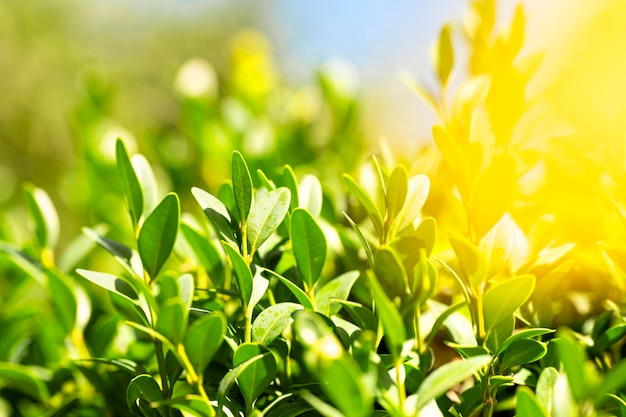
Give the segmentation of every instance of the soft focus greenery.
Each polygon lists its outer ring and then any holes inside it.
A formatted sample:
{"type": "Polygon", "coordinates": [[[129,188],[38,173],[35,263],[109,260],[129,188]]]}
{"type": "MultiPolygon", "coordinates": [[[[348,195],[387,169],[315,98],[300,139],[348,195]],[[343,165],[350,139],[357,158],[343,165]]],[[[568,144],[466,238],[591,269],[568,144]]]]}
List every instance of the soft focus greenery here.
{"type": "Polygon", "coordinates": [[[338,62],[316,71],[309,83],[295,84],[279,73],[269,42],[259,31],[242,28],[248,11],[226,22],[223,32],[205,31],[198,16],[161,16],[157,22],[127,28],[129,33],[107,33],[93,20],[108,8],[96,12],[77,2],[34,6],[11,0],[0,5],[1,47],[14,62],[0,64],[8,92],[0,111],[2,146],[0,253],[0,416],[436,416],[626,416],[624,273],[624,143],[614,138],[595,147],[589,133],[555,116],[539,95],[528,96],[529,86],[542,66],[542,56],[524,51],[525,11],[520,5],[504,28],[497,27],[495,0],[473,0],[461,27],[444,26],[430,51],[434,83],[403,79],[437,115],[432,142],[413,155],[393,153],[383,141],[379,149],[367,149],[360,122],[360,92],[338,62]],[[166,24],[169,18],[188,19],[189,39],[166,24]],[[460,62],[458,36],[465,37],[468,62],[460,62]],[[124,40],[141,40],[118,51],[124,40]],[[140,37],[149,26],[154,37],[140,37]]]}

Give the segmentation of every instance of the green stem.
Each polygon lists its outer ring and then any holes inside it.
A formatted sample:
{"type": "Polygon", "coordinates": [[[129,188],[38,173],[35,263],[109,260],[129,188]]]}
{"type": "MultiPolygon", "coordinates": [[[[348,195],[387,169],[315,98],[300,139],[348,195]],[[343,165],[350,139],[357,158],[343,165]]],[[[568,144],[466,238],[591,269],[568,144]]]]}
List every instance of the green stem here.
{"type": "MultiPolygon", "coordinates": [[[[169,381],[167,374],[166,369],[165,361],[163,353],[163,343],[159,340],[154,340],[155,351],[157,358],[158,367],[161,380],[163,397],[167,400],[171,397],[171,393],[169,381]]],[[[166,413],[166,417],[169,417],[170,413],[169,407],[165,407],[166,413]]]]}
{"type": "Polygon", "coordinates": [[[248,312],[248,308],[244,304],[244,318],[245,322],[244,335],[244,342],[246,343],[250,343],[251,341],[251,332],[252,320],[252,316],[251,312],[248,312]]]}
{"type": "Polygon", "coordinates": [[[414,324],[415,340],[415,344],[418,354],[420,354],[424,353],[423,350],[421,339],[421,331],[420,322],[421,314],[421,310],[417,306],[416,311],[416,312],[414,316],[414,324]]]}
{"type": "Polygon", "coordinates": [[[396,383],[398,390],[398,394],[399,406],[401,411],[404,416],[405,414],[405,407],[404,405],[406,401],[406,395],[404,383],[402,376],[401,368],[403,367],[403,362],[398,358],[395,362],[394,366],[396,377],[396,383]]]}

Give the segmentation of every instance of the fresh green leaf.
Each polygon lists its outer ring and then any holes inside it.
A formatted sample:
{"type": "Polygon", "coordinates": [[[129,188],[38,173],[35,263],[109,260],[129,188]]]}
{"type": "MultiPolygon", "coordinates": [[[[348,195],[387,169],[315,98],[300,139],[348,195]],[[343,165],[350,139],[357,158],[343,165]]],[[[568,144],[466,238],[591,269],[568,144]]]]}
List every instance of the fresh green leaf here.
{"type": "Polygon", "coordinates": [[[161,308],[158,315],[156,325],[156,330],[167,338],[173,345],[177,345],[181,341],[187,326],[187,309],[180,298],[176,297],[168,300],[161,308]]]}
{"type": "Polygon", "coordinates": [[[136,154],[131,157],[131,164],[141,187],[143,199],[144,200],[143,213],[147,213],[151,212],[158,202],[158,191],[157,182],[153,172],[146,158],[140,154],[136,154]]]}
{"type": "Polygon", "coordinates": [[[502,321],[511,316],[520,308],[532,293],[535,285],[535,277],[531,275],[521,275],[498,283],[491,287],[485,292],[483,302],[483,311],[485,323],[485,330],[487,333],[502,321]]]}
{"type": "Polygon", "coordinates": [[[454,51],[451,39],[451,29],[450,25],[445,25],[442,29],[431,55],[431,63],[436,72],[442,86],[446,86],[449,80],[454,64],[454,51]]]}
{"type": "Polygon", "coordinates": [[[368,276],[373,298],[375,302],[377,316],[382,324],[388,348],[394,358],[398,359],[402,350],[403,345],[406,339],[406,335],[403,321],[400,314],[394,305],[387,296],[385,291],[378,282],[375,276],[368,270],[368,276]]]}
{"type": "Polygon", "coordinates": [[[387,212],[387,222],[393,222],[401,210],[405,203],[408,191],[408,175],[406,169],[403,165],[398,165],[393,170],[389,178],[385,197],[387,212]]]}
{"type": "Polygon", "coordinates": [[[408,279],[403,265],[397,253],[392,249],[388,247],[382,247],[377,250],[374,256],[374,266],[373,271],[378,281],[386,294],[392,299],[397,297],[401,297],[406,293],[408,285],[408,279]]]}
{"type": "Polygon", "coordinates": [[[475,245],[463,236],[455,232],[450,232],[449,239],[452,246],[456,254],[461,270],[461,276],[465,285],[474,291],[485,278],[486,268],[486,261],[483,253],[479,251],[475,245]]]}
{"type": "Polygon", "coordinates": [[[253,277],[250,268],[243,257],[235,247],[227,242],[221,242],[230,260],[237,279],[240,294],[244,306],[247,306],[252,295],[253,285],[253,277]]]}
{"type": "Polygon", "coordinates": [[[559,376],[558,371],[552,367],[548,367],[543,369],[539,376],[535,392],[537,401],[547,416],[553,416],[553,404],[556,398],[555,394],[557,381],[559,376]]]}
{"type": "Polygon", "coordinates": [[[184,348],[188,358],[194,369],[198,374],[202,374],[222,343],[226,331],[227,323],[223,314],[215,312],[203,316],[191,323],[184,338],[184,348]]]}
{"type": "MultiPolygon", "coordinates": [[[[145,400],[149,402],[158,402],[163,400],[163,395],[157,382],[150,375],[142,374],[132,379],[127,388],[126,397],[128,407],[135,412],[140,412],[137,403],[138,400],[145,400]]],[[[159,411],[163,411],[162,406],[159,411]]]]}
{"type": "Polygon", "coordinates": [[[607,349],[621,340],[626,336],[626,323],[622,323],[608,329],[599,336],[595,341],[594,345],[594,349],[597,352],[601,352],[607,349]]]}
{"type": "Polygon", "coordinates": [[[329,281],[320,288],[315,291],[315,300],[318,311],[329,317],[337,313],[342,306],[337,302],[347,300],[351,289],[360,275],[359,271],[349,271],[329,281]]]}
{"type": "Polygon", "coordinates": [[[308,210],[316,219],[321,213],[323,201],[323,192],[322,187],[318,178],[312,175],[306,175],[302,180],[298,186],[298,192],[299,198],[298,207],[308,210]]]}
{"type": "Polygon", "coordinates": [[[382,214],[370,196],[349,174],[343,174],[344,181],[350,191],[364,207],[372,222],[379,238],[383,236],[384,232],[382,214]]]}
{"type": "Polygon", "coordinates": [[[418,410],[425,406],[431,400],[437,398],[459,383],[471,376],[475,372],[487,365],[492,359],[490,355],[479,355],[460,361],[453,361],[439,367],[426,377],[420,386],[417,392],[417,402],[416,407],[418,410]]]}
{"type": "MultiPolygon", "coordinates": [[[[51,269],[47,269],[46,273],[48,280],[49,291],[54,309],[55,315],[58,321],[62,326],[65,334],[70,335],[77,321],[77,301],[71,284],[67,276],[51,269]]],[[[89,314],[89,310],[85,313],[89,314]]]]}
{"type": "Polygon", "coordinates": [[[501,356],[500,368],[503,372],[513,367],[530,363],[540,359],[547,353],[546,345],[540,342],[530,339],[521,339],[513,342],[504,350],[501,356]]]}
{"type": "Polygon", "coordinates": [[[283,331],[289,327],[293,321],[292,313],[303,308],[301,305],[289,302],[284,302],[276,304],[265,309],[257,316],[252,325],[252,341],[266,346],[273,342],[275,339],[281,335],[283,331]]]}
{"type": "Polygon", "coordinates": [[[82,228],[83,233],[94,241],[100,246],[106,250],[111,254],[117,258],[121,260],[130,266],[133,253],[132,249],[127,246],[115,241],[109,239],[100,235],[97,231],[89,228],[82,228]]]}
{"type": "Polygon", "coordinates": [[[56,245],[59,238],[60,228],[58,214],[48,194],[44,190],[28,184],[24,189],[26,206],[29,214],[34,224],[34,229],[38,244],[42,248],[46,248],[53,249],[56,245]]]}
{"type": "Polygon", "coordinates": [[[237,238],[231,215],[225,204],[221,201],[209,193],[199,188],[195,187],[191,189],[194,197],[199,204],[217,232],[221,235],[222,238],[232,243],[237,243],[237,238]]]}
{"type": "Polygon", "coordinates": [[[510,344],[516,341],[524,339],[528,339],[546,334],[552,333],[556,330],[545,328],[530,328],[526,329],[523,329],[517,332],[506,339],[499,348],[495,355],[498,355],[508,348],[510,344]]]}
{"type": "Polygon", "coordinates": [[[325,236],[321,228],[313,216],[305,209],[297,208],[292,213],[290,231],[292,244],[292,248],[298,270],[307,287],[312,288],[320,277],[327,255],[327,245],[325,236]]]}
{"type": "Polygon", "coordinates": [[[369,263],[370,267],[374,265],[374,256],[371,247],[369,243],[355,222],[351,219],[347,213],[343,212],[344,216],[347,220],[350,225],[357,235],[366,253],[369,263]]]}
{"type": "Polygon", "coordinates": [[[283,187],[278,188],[267,192],[259,192],[255,201],[251,208],[248,223],[248,234],[247,236],[248,252],[250,256],[254,254],[261,245],[266,240],[274,233],[285,217],[289,209],[290,199],[290,193],[288,189],[283,187]]]}
{"type": "Polygon", "coordinates": [[[264,271],[269,273],[276,278],[288,288],[290,292],[294,295],[300,304],[306,309],[313,310],[313,305],[312,301],[306,293],[300,288],[295,284],[286,278],[279,274],[269,269],[264,268],[264,271]]]}
{"type": "Polygon", "coordinates": [[[258,358],[238,375],[237,382],[247,404],[247,409],[251,410],[254,402],[265,389],[270,385],[276,374],[276,361],[273,355],[262,345],[255,343],[245,343],[238,347],[233,356],[233,366],[235,367],[252,358],[258,358]]]}
{"type": "Polygon", "coordinates": [[[232,155],[232,182],[235,199],[240,221],[243,223],[247,220],[252,204],[253,196],[253,190],[251,176],[243,156],[238,151],[234,151],[232,155]]]}
{"type": "Polygon", "coordinates": [[[408,181],[408,188],[406,200],[395,220],[392,227],[392,236],[395,236],[403,231],[413,223],[420,213],[425,203],[429,193],[430,187],[430,180],[426,175],[420,174],[410,178],[408,181]]]}
{"type": "Polygon", "coordinates": [[[188,394],[184,396],[168,399],[153,403],[159,407],[164,406],[170,407],[182,411],[184,416],[205,417],[213,417],[216,415],[213,406],[200,396],[193,394],[188,394]]]}
{"type": "Polygon", "coordinates": [[[41,376],[30,367],[18,363],[0,362],[0,389],[9,388],[19,391],[29,396],[34,399],[45,402],[49,400],[50,396],[46,383],[46,379],[41,376]]]}
{"type": "Polygon", "coordinates": [[[119,175],[133,225],[135,228],[139,225],[139,221],[143,212],[144,202],[143,192],[137,174],[134,169],[126,146],[122,139],[118,138],[116,142],[116,155],[117,169],[119,175]]]}
{"type": "Polygon", "coordinates": [[[524,386],[519,386],[516,392],[516,412],[518,416],[533,417],[548,417],[548,416],[541,407],[534,394],[529,388],[524,386]]]}
{"type": "Polygon", "coordinates": [[[151,279],[155,279],[159,272],[170,255],[174,246],[176,240],[180,218],[180,204],[176,194],[170,193],[162,200],[146,219],[141,227],[138,239],[138,250],[144,267],[148,275],[151,279]]]}
{"type": "Polygon", "coordinates": [[[291,166],[285,165],[282,172],[282,185],[289,189],[291,197],[290,204],[290,211],[292,211],[299,206],[299,194],[298,183],[297,178],[291,166]]]}

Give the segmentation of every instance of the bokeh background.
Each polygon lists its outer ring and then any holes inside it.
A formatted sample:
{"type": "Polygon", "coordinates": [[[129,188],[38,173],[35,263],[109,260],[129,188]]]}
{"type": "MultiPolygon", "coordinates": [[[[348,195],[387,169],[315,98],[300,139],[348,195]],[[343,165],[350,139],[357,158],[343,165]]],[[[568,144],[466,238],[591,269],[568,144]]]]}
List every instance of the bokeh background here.
{"type": "MultiPolygon", "coordinates": [[[[143,152],[155,169],[161,191],[178,190],[187,210],[191,185],[216,190],[227,176],[230,151],[240,148],[255,169],[262,168],[271,175],[288,162],[299,172],[313,172],[323,179],[331,194],[342,187],[340,173],[354,171],[371,153],[384,147],[418,171],[434,174],[432,158],[420,159],[424,148],[432,144],[431,126],[441,121],[401,80],[408,75],[434,91],[438,85],[428,57],[443,24],[450,21],[455,49],[455,77],[449,89],[453,91],[472,74],[468,43],[463,34],[470,2],[460,1],[335,2],[326,0],[310,4],[285,0],[229,1],[171,0],[102,1],[52,0],[37,2],[5,0],[0,5],[0,238],[21,243],[29,238],[21,186],[28,181],[48,191],[59,211],[66,241],[80,232],[80,226],[102,223],[119,224],[126,217],[114,165],[114,140],[122,135],[132,151],[143,152]]],[[[516,182],[524,198],[511,208],[523,230],[528,233],[543,214],[555,219],[552,233],[558,243],[576,243],[587,261],[602,280],[615,272],[603,263],[605,248],[599,249],[598,242],[609,243],[610,250],[623,253],[623,194],[620,173],[607,164],[606,154],[623,163],[624,147],[624,51],[626,34],[621,22],[626,13],[622,1],[610,0],[578,2],[522,0],[525,27],[521,56],[541,55],[536,75],[518,91],[502,91],[498,111],[490,115],[492,124],[515,119],[515,129],[508,133],[527,144],[510,151],[535,164],[516,182]],[[517,124],[516,111],[525,116],[517,124]]],[[[506,31],[519,2],[504,0],[497,2],[495,25],[506,31]]],[[[576,279],[587,283],[588,267],[576,279]]]]}

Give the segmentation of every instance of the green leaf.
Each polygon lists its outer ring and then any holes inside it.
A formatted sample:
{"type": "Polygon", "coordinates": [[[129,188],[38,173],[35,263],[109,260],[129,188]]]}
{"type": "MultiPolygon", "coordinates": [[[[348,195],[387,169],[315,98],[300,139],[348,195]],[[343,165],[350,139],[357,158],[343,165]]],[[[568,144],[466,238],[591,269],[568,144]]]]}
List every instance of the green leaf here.
{"type": "Polygon", "coordinates": [[[459,310],[467,305],[467,301],[461,301],[457,303],[450,306],[446,307],[446,309],[437,316],[437,318],[433,324],[429,333],[425,340],[426,347],[430,347],[434,340],[439,330],[443,325],[446,320],[453,314],[459,310]]]}
{"type": "Polygon", "coordinates": [[[485,292],[483,302],[483,310],[485,322],[485,330],[487,333],[505,319],[513,315],[524,303],[532,293],[535,285],[535,277],[531,275],[521,275],[498,283],[491,287],[485,292]]]}
{"type": "Polygon", "coordinates": [[[406,272],[399,257],[395,251],[388,247],[382,247],[377,250],[374,256],[374,266],[373,271],[378,281],[386,293],[392,299],[403,296],[407,292],[408,282],[406,272]]]}
{"type": "Polygon", "coordinates": [[[187,273],[182,275],[177,279],[180,290],[180,294],[184,305],[187,309],[191,308],[193,300],[194,294],[194,285],[195,287],[193,276],[187,273]]]}
{"type": "Polygon", "coordinates": [[[276,278],[288,288],[290,292],[294,295],[300,304],[306,309],[313,310],[313,305],[312,301],[306,293],[300,288],[288,279],[277,273],[271,270],[264,268],[264,271],[269,273],[276,278]]]}
{"type": "Polygon", "coordinates": [[[515,315],[511,315],[504,319],[487,332],[486,336],[485,345],[492,354],[500,350],[500,346],[512,335],[515,328],[515,315]]]}
{"type": "Polygon", "coordinates": [[[298,207],[308,210],[314,217],[318,217],[321,213],[323,201],[323,192],[321,184],[318,178],[312,175],[306,175],[302,180],[298,186],[298,192],[299,198],[298,207]]]}
{"type": "Polygon", "coordinates": [[[449,237],[450,242],[456,254],[461,270],[461,276],[465,285],[469,287],[474,292],[481,282],[485,279],[486,267],[486,261],[483,253],[479,251],[475,245],[463,236],[455,232],[451,231],[449,237]]]}
{"type": "Polygon", "coordinates": [[[34,224],[34,229],[38,244],[42,248],[47,248],[51,249],[55,247],[59,237],[60,228],[58,215],[54,206],[48,194],[43,190],[32,185],[24,186],[26,206],[29,214],[34,224]]]}
{"type": "Polygon", "coordinates": [[[232,182],[236,205],[238,210],[240,220],[242,224],[245,223],[248,217],[252,203],[253,197],[253,190],[251,176],[243,156],[238,151],[234,151],[232,155],[232,182]]]}
{"type": "Polygon", "coordinates": [[[364,207],[372,222],[379,238],[383,236],[384,232],[382,214],[374,202],[364,189],[348,174],[344,174],[343,177],[345,183],[350,191],[364,207]]]}
{"type": "Polygon", "coordinates": [[[238,347],[233,356],[233,366],[236,367],[248,360],[255,358],[254,362],[241,371],[237,377],[237,382],[243,395],[247,405],[247,409],[251,410],[254,402],[263,391],[267,388],[274,378],[276,374],[276,362],[274,356],[262,345],[255,343],[245,343],[238,347]]]}
{"type": "Polygon", "coordinates": [[[486,255],[486,259],[488,266],[486,274],[486,280],[492,277],[500,271],[506,270],[507,265],[513,253],[515,245],[515,225],[510,217],[505,214],[496,224],[481,240],[479,244],[479,249],[486,255]]]}
{"type": "MultiPolygon", "coordinates": [[[[48,280],[49,292],[54,309],[55,317],[62,326],[66,335],[70,335],[76,323],[77,315],[77,301],[71,284],[68,277],[50,269],[46,269],[46,273],[48,280]]],[[[89,311],[80,313],[89,315],[89,311]]]]}
{"type": "Polygon", "coordinates": [[[536,389],[536,399],[547,416],[553,416],[553,403],[556,397],[555,396],[556,386],[559,375],[558,371],[552,367],[548,367],[543,369],[538,379],[536,389]]]}
{"type": "Polygon", "coordinates": [[[292,211],[299,206],[299,196],[298,183],[297,178],[291,166],[285,165],[282,172],[282,185],[289,189],[291,197],[290,204],[290,211],[292,211]]]}
{"type": "Polygon", "coordinates": [[[175,297],[168,300],[161,308],[158,315],[156,325],[156,330],[167,338],[173,345],[177,345],[181,341],[187,326],[187,308],[179,297],[175,297]]]}
{"type": "Polygon", "coordinates": [[[594,344],[594,350],[597,352],[601,352],[607,349],[611,346],[618,342],[626,336],[626,323],[622,323],[608,329],[600,335],[594,344]]]}
{"type": "Polygon", "coordinates": [[[389,178],[385,198],[388,218],[387,219],[388,222],[393,222],[405,203],[408,191],[408,175],[406,169],[403,165],[398,165],[393,170],[389,178]]]}
{"type": "Polygon", "coordinates": [[[431,63],[436,72],[442,86],[446,86],[449,80],[454,64],[454,51],[451,39],[451,29],[450,25],[445,25],[441,31],[439,37],[431,54],[431,63]]]}
{"type": "Polygon", "coordinates": [[[324,417],[346,417],[343,413],[330,405],[325,401],[322,400],[308,391],[304,390],[305,391],[300,392],[300,397],[306,401],[312,406],[316,409],[316,411],[324,417]]]}
{"type": "Polygon", "coordinates": [[[223,271],[222,255],[217,249],[212,240],[189,225],[183,220],[180,225],[182,234],[188,243],[194,253],[199,266],[203,267],[214,283],[220,283],[219,274],[223,271]]]}
{"type": "Polygon", "coordinates": [[[547,417],[547,415],[541,407],[532,391],[528,387],[520,386],[516,392],[516,412],[518,416],[531,417],[547,417]]]}
{"type": "Polygon", "coordinates": [[[437,233],[437,228],[435,219],[432,217],[426,217],[420,224],[413,235],[416,238],[420,240],[420,246],[424,248],[426,253],[427,258],[431,256],[436,241],[437,233]]]}
{"type": "Polygon", "coordinates": [[[529,339],[538,336],[546,334],[553,333],[555,330],[547,328],[529,328],[521,330],[507,338],[501,345],[496,353],[498,355],[508,348],[510,344],[516,341],[524,339],[529,339]]]}
{"type": "Polygon", "coordinates": [[[226,331],[227,323],[224,315],[218,312],[208,314],[204,315],[191,323],[185,335],[183,344],[188,358],[194,369],[199,375],[204,373],[205,369],[221,345],[226,331]]]}
{"type": "Polygon", "coordinates": [[[313,287],[319,278],[323,269],[327,254],[327,245],[325,235],[315,219],[307,210],[299,208],[293,211],[291,216],[290,229],[293,253],[296,261],[297,268],[304,282],[309,288],[313,287]]]}
{"type": "MultiPolygon", "coordinates": [[[[128,407],[133,411],[140,414],[140,410],[137,404],[137,400],[145,400],[149,402],[158,402],[163,400],[163,395],[157,382],[150,375],[142,374],[132,379],[127,388],[126,397],[128,407]]],[[[163,407],[160,407],[159,411],[163,411],[163,407]]]]}
{"type": "Polygon", "coordinates": [[[40,375],[31,368],[27,366],[16,363],[4,362],[0,362],[0,390],[7,387],[21,392],[37,400],[45,402],[49,401],[50,395],[44,377],[40,375]]]}
{"type": "Polygon", "coordinates": [[[253,277],[250,268],[238,250],[231,244],[227,242],[221,242],[224,248],[231,261],[237,280],[240,294],[244,306],[247,306],[252,295],[252,291],[253,277]]]}
{"type": "Polygon", "coordinates": [[[323,384],[322,386],[327,395],[342,413],[345,417],[362,417],[369,416],[371,411],[373,399],[373,390],[368,390],[365,383],[365,379],[358,366],[351,356],[345,355],[335,360],[329,361],[320,372],[323,384]]]}
{"type": "Polygon", "coordinates": [[[146,219],[141,228],[138,239],[138,250],[144,267],[150,278],[154,280],[170,255],[175,244],[180,218],[180,206],[178,197],[175,193],[170,193],[159,203],[146,219]]]}
{"type": "Polygon", "coordinates": [[[368,270],[368,276],[373,298],[376,308],[376,313],[382,324],[388,348],[392,355],[396,361],[400,356],[403,345],[406,339],[406,335],[403,321],[399,312],[387,296],[385,291],[380,285],[372,273],[368,270]]]}
{"type": "Polygon", "coordinates": [[[133,303],[136,303],[137,295],[131,285],[126,281],[114,275],[106,273],[81,269],[78,269],[76,272],[94,284],[111,292],[117,294],[133,303]]]}
{"type": "Polygon", "coordinates": [[[131,266],[131,259],[133,255],[132,249],[127,246],[115,241],[109,239],[100,235],[97,231],[89,228],[83,227],[82,232],[111,254],[128,265],[131,266]]]}
{"type": "Polygon", "coordinates": [[[121,138],[118,138],[116,144],[116,158],[118,174],[119,174],[123,190],[131,217],[133,225],[136,228],[143,212],[144,202],[143,192],[137,175],[132,164],[125,144],[121,138]]]}
{"type": "Polygon", "coordinates": [[[158,191],[156,179],[148,161],[142,154],[136,154],[131,157],[131,162],[133,169],[136,174],[141,187],[144,202],[143,209],[143,213],[149,213],[156,205],[158,201],[158,191]]]}
{"type": "Polygon", "coordinates": [[[373,312],[369,309],[358,303],[350,301],[344,301],[338,300],[338,303],[342,305],[357,325],[357,326],[363,330],[369,330],[373,332],[376,332],[378,326],[377,319],[373,312]]]}
{"type": "Polygon", "coordinates": [[[316,287],[315,298],[317,310],[323,314],[329,317],[335,314],[340,310],[341,306],[338,302],[347,300],[352,287],[360,275],[360,271],[349,271],[331,280],[318,289],[316,287]]]}
{"type": "Polygon", "coordinates": [[[261,275],[263,269],[257,268],[254,276],[252,282],[252,291],[250,299],[247,308],[248,316],[252,317],[253,312],[254,308],[262,298],[266,292],[269,286],[269,280],[261,275]]]}
{"type": "Polygon", "coordinates": [[[188,394],[182,397],[173,398],[157,402],[152,404],[159,406],[167,406],[182,411],[184,416],[207,417],[213,417],[216,415],[213,406],[200,396],[193,394],[188,394]]]}
{"type": "Polygon", "coordinates": [[[289,209],[290,201],[290,193],[288,189],[284,187],[280,187],[276,189],[266,192],[259,192],[256,199],[252,205],[248,221],[248,232],[247,239],[249,256],[252,256],[260,246],[264,242],[274,233],[285,217],[289,209]]]}
{"type": "Polygon", "coordinates": [[[237,239],[231,215],[224,203],[209,193],[199,188],[195,187],[192,190],[192,194],[215,229],[221,236],[224,239],[232,243],[236,243],[237,239]]]}
{"type": "Polygon", "coordinates": [[[530,363],[540,359],[547,353],[547,348],[545,344],[531,339],[523,339],[512,342],[501,355],[500,369],[503,372],[513,367],[530,363]]]}
{"type": "Polygon", "coordinates": [[[479,355],[460,361],[456,361],[450,362],[436,369],[424,379],[417,392],[417,402],[416,407],[418,410],[425,406],[431,400],[437,398],[459,383],[471,376],[472,374],[488,364],[492,359],[490,355],[479,355]]]}
{"type": "Polygon", "coordinates": [[[283,331],[289,327],[293,321],[292,313],[303,308],[301,305],[289,302],[283,302],[271,306],[265,309],[257,316],[252,325],[252,341],[266,346],[272,343],[275,339],[281,335],[283,331]]]}
{"type": "Polygon", "coordinates": [[[347,213],[343,212],[344,216],[347,220],[350,225],[355,232],[361,243],[366,253],[369,263],[371,268],[374,264],[374,256],[371,247],[369,243],[355,222],[351,219],[347,213]]]}
{"type": "Polygon", "coordinates": [[[420,213],[425,203],[429,193],[430,187],[430,180],[426,175],[420,174],[410,178],[408,181],[408,191],[406,200],[392,227],[392,237],[400,233],[412,224],[420,213]]]}
{"type": "Polygon", "coordinates": [[[562,366],[562,371],[566,374],[574,399],[581,400],[588,397],[589,391],[597,381],[597,373],[591,373],[591,369],[586,366],[586,356],[583,345],[578,342],[570,330],[560,330],[556,335],[560,336],[551,342],[557,346],[556,350],[562,366]]]}
{"type": "Polygon", "coordinates": [[[614,367],[608,371],[602,379],[597,391],[595,394],[595,402],[598,406],[603,404],[607,400],[609,399],[608,394],[621,392],[626,385],[626,360],[621,359],[614,367]]]}

